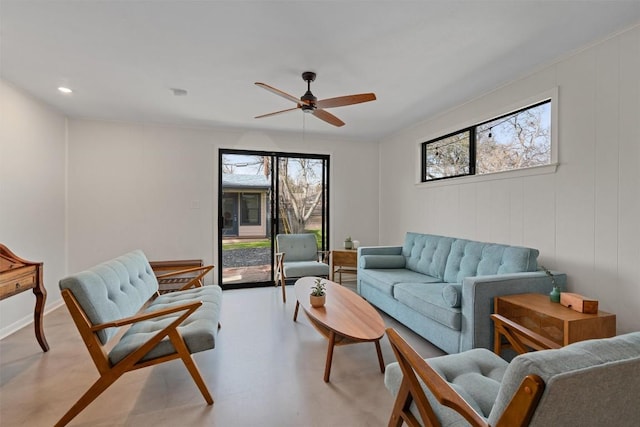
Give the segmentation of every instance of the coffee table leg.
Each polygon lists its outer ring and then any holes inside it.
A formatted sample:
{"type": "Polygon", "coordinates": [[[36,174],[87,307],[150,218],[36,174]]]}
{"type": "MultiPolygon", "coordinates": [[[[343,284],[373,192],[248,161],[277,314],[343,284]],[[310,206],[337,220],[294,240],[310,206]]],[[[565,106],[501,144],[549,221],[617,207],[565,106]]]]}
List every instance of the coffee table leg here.
{"type": "Polygon", "coordinates": [[[294,322],[297,321],[297,317],[300,303],[298,302],[300,301],[296,301],[296,304],[294,314],[293,320],[294,322]]]}
{"type": "Polygon", "coordinates": [[[330,331],[329,338],[329,342],[328,346],[326,363],[325,368],[324,381],[329,382],[332,360],[333,352],[335,344],[335,335],[336,335],[334,331],[330,331]]]}
{"type": "Polygon", "coordinates": [[[377,353],[380,367],[382,373],[386,372],[385,371],[385,367],[382,354],[381,351],[380,342],[378,339],[375,343],[377,353]]]}

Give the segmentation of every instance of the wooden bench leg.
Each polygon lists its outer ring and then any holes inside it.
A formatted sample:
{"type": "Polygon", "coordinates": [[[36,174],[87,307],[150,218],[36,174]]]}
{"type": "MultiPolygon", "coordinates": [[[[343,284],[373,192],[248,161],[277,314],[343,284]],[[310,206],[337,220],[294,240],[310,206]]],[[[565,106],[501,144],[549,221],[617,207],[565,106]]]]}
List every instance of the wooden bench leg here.
{"type": "Polygon", "coordinates": [[[184,341],[177,330],[173,330],[168,334],[175,348],[200,391],[206,401],[210,406],[214,403],[213,399],[193,359],[193,357],[189,352],[184,341]]]}
{"type": "Polygon", "coordinates": [[[83,395],[65,414],[55,425],[57,427],[61,427],[66,425],[100,395],[104,391],[120,377],[120,375],[114,376],[108,374],[99,378],[83,395]]]}

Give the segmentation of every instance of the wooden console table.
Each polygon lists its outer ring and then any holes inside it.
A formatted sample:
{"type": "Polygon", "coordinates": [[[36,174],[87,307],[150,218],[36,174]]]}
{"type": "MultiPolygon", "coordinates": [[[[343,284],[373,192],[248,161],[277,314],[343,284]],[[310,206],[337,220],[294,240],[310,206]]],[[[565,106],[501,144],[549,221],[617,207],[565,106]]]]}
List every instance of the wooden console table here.
{"type": "Polygon", "coordinates": [[[0,301],[18,294],[27,290],[32,289],[36,298],[36,302],[34,312],[34,325],[36,338],[42,349],[45,352],[49,350],[49,346],[44,335],[43,324],[44,307],[46,299],[46,291],[43,282],[43,262],[34,262],[28,261],[19,257],[13,253],[5,246],[0,243],[0,301]]]}
{"type": "Polygon", "coordinates": [[[330,253],[330,275],[329,280],[334,280],[335,273],[339,274],[339,278],[338,282],[342,285],[342,273],[357,274],[357,250],[346,250],[332,250],[330,253]]]}
{"type": "Polygon", "coordinates": [[[581,313],[557,303],[552,303],[548,295],[538,294],[517,294],[497,297],[494,300],[494,312],[503,316],[541,335],[562,346],[575,342],[590,339],[611,337],[616,335],[616,315],[601,311],[596,314],[589,314],[581,313]]]}

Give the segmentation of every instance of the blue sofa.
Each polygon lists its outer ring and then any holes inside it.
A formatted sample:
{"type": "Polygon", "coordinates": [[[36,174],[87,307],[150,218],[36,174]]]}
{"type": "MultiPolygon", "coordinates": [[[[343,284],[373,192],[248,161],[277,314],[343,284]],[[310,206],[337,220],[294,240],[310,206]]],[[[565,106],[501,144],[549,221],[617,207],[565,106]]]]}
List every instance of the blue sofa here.
{"type": "MultiPolygon", "coordinates": [[[[493,300],[495,296],[524,293],[549,293],[552,288],[551,278],[538,269],[537,259],[539,251],[535,249],[474,241],[442,236],[407,232],[403,246],[358,247],[357,292],[374,305],[448,353],[456,353],[479,347],[491,349],[493,345],[493,326],[489,316],[493,311],[493,300]]],[[[556,283],[562,288],[566,288],[566,274],[553,272],[556,283]]]]}

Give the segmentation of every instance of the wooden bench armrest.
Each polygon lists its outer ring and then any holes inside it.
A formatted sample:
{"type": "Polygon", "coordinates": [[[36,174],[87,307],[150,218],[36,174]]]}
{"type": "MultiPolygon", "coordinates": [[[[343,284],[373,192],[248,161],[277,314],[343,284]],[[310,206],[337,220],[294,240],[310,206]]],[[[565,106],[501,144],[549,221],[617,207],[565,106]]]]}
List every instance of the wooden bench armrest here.
{"type": "Polygon", "coordinates": [[[203,286],[202,279],[206,274],[214,268],[213,264],[212,265],[189,268],[162,274],[160,275],[156,275],[156,279],[159,281],[163,279],[186,274],[198,272],[200,273],[196,275],[183,286],[178,289],[183,290],[188,289],[194,286],[199,287],[203,286]]]}
{"type": "Polygon", "coordinates": [[[495,336],[494,345],[494,352],[499,355],[501,351],[501,337],[504,336],[515,351],[519,354],[524,354],[532,349],[536,350],[555,349],[562,348],[560,345],[545,337],[499,314],[491,314],[491,318],[494,322],[494,332],[495,336]]]}
{"type": "Polygon", "coordinates": [[[119,327],[162,316],[182,311],[189,310],[193,311],[202,305],[202,301],[194,301],[194,302],[177,306],[154,311],[146,313],[143,313],[109,322],[95,325],[90,328],[92,332],[95,332],[104,329],[114,327],[119,327]]]}

